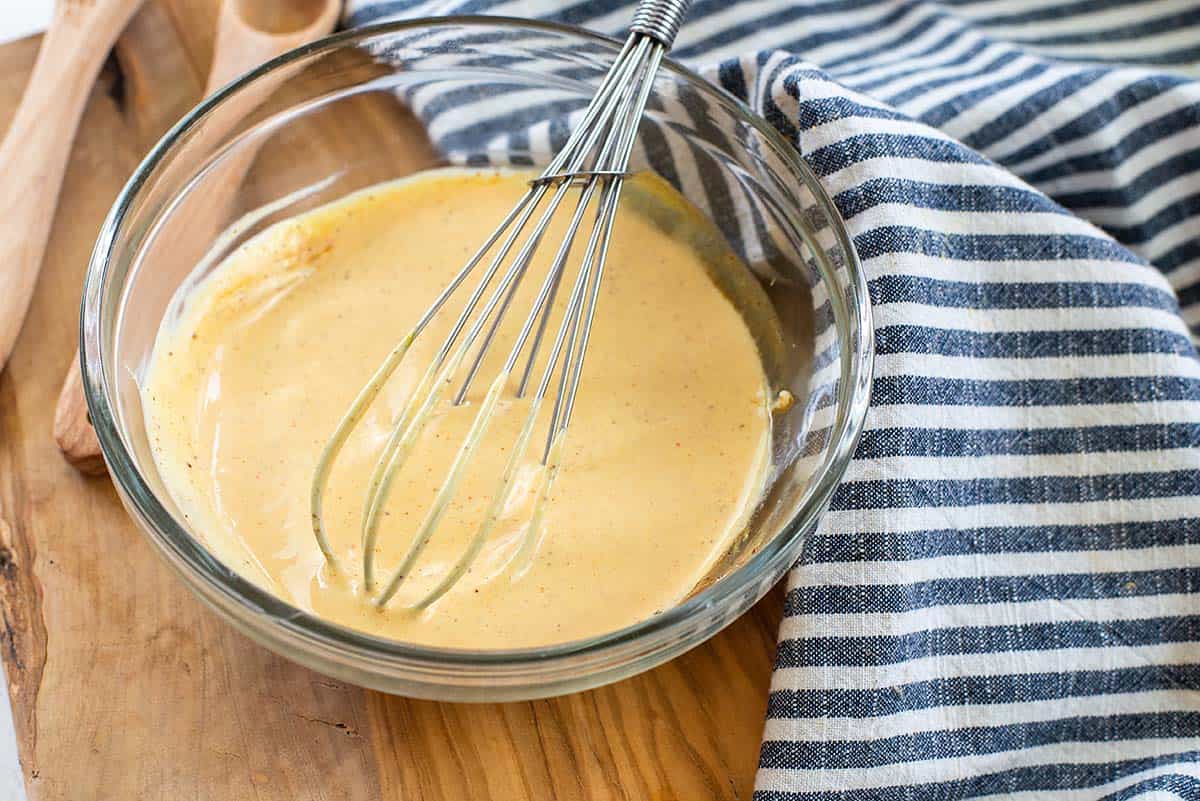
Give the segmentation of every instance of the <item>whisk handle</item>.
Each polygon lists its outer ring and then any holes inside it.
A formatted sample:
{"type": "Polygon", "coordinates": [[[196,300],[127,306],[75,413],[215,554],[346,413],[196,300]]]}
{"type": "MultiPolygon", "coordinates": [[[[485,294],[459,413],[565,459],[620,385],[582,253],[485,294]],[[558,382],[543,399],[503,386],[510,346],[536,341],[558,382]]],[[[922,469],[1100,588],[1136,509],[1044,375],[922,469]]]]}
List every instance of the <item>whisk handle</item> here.
{"type": "Polygon", "coordinates": [[[641,0],[635,12],[630,29],[632,33],[638,33],[651,37],[670,49],[677,34],[690,7],[692,0],[641,0]]]}

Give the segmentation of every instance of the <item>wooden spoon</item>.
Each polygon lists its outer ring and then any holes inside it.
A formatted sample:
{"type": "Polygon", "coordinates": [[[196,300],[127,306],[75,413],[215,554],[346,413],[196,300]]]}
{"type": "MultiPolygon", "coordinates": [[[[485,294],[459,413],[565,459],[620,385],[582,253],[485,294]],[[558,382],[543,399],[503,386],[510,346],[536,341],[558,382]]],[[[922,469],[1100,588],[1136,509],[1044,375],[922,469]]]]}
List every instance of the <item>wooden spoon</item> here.
{"type": "Polygon", "coordinates": [[[6,366],[25,317],[39,273],[73,139],[97,75],[119,33],[143,0],[58,0],[20,104],[0,148],[0,371],[6,366]]]}
{"type": "MultiPolygon", "coordinates": [[[[212,62],[205,90],[207,96],[237,76],[269,59],[328,34],[333,30],[341,11],[342,0],[224,0],[218,20],[212,62]]],[[[80,471],[92,475],[102,475],[106,470],[97,438],[88,418],[82,383],[78,352],[68,371],[57,403],[54,422],[54,437],[67,460],[80,471]]]]}

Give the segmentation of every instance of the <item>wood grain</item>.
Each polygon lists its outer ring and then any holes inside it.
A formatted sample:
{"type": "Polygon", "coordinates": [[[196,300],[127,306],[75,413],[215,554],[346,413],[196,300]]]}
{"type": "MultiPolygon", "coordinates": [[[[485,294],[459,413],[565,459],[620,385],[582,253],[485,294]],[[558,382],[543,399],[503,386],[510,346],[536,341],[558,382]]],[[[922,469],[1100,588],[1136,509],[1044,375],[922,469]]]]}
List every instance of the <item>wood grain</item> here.
{"type": "MultiPolygon", "coordinates": [[[[0,380],[0,642],[17,724],[22,765],[32,801],[322,800],[647,799],[738,799],[750,795],[781,602],[778,591],[712,641],[657,670],[600,690],[545,701],[499,705],[460,705],[410,701],[351,687],[297,667],[248,642],[201,606],[162,564],[127,517],[108,481],[83,478],[62,460],[49,434],[55,396],[75,343],[77,300],[86,260],[103,216],[137,158],[147,123],[132,108],[157,108],[153,88],[128,76],[113,76],[94,87],[72,155],[40,282],[8,369],[0,380]]],[[[216,3],[209,0],[152,0],[133,25],[158,14],[154,36],[177,35],[176,45],[143,48],[176,55],[148,74],[172,89],[190,85],[196,98],[206,70],[216,3]]],[[[36,42],[22,41],[0,48],[0,126],[6,126],[36,53],[36,42]]]]}

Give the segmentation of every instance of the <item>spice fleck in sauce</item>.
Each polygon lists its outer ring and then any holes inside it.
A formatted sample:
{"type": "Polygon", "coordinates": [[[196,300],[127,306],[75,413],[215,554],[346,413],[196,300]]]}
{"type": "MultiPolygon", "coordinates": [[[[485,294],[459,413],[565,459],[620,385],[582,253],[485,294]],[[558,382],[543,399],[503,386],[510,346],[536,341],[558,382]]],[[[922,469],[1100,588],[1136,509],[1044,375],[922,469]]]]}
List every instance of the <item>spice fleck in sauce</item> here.
{"type": "MultiPolygon", "coordinates": [[[[421,612],[404,608],[453,564],[486,509],[529,405],[508,392],[451,508],[410,579],[390,605],[379,611],[362,588],[359,524],[368,478],[394,416],[429,362],[460,307],[452,305],[420,338],[342,452],[326,496],[326,521],[342,570],[326,567],[312,534],[308,505],[311,476],[321,449],[361,386],[527,187],[525,173],[446,169],[375,187],[274,225],[238,248],[179,300],[178,313],[161,330],[143,384],[144,406],[157,468],[190,529],[224,562],[289,602],[335,622],[397,640],[448,647],[483,648],[533,647],[602,634],[650,617],[682,600],[742,530],[762,491],[769,456],[769,399],[758,349],[741,317],[710,276],[711,264],[734,258],[709,222],[659,179],[643,175],[628,183],[615,227],[581,385],[556,481],[527,551],[521,551],[533,514],[544,435],[536,435],[512,497],[473,568],[449,593],[421,612]]],[[[376,553],[379,581],[385,580],[409,543],[512,340],[510,331],[499,337],[464,406],[441,405],[397,480],[386,509],[376,553]]],[[[552,227],[508,318],[516,329],[530,306],[564,226],[552,227]]],[[[546,355],[574,274],[573,258],[541,354],[546,355]]]]}

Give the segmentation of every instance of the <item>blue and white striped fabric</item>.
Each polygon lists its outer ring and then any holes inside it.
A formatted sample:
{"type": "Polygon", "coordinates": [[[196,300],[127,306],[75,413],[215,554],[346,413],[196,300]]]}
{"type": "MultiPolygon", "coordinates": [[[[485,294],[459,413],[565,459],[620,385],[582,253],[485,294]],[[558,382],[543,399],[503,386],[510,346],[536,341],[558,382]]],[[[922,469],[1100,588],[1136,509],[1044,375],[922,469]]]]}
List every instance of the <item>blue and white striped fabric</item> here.
{"type": "MultiPolygon", "coordinates": [[[[789,137],[837,201],[869,276],[879,346],[873,405],[855,462],[789,585],[756,789],[757,799],[955,799],[992,796],[1065,799],[1200,798],[1200,367],[1189,330],[1200,331],[1200,81],[1200,2],[1186,0],[697,0],[673,53],[748,102],[789,137]]],[[[349,11],[351,23],[461,11],[551,18],[620,35],[633,12],[627,0],[398,1],[356,0],[349,11]]]]}

